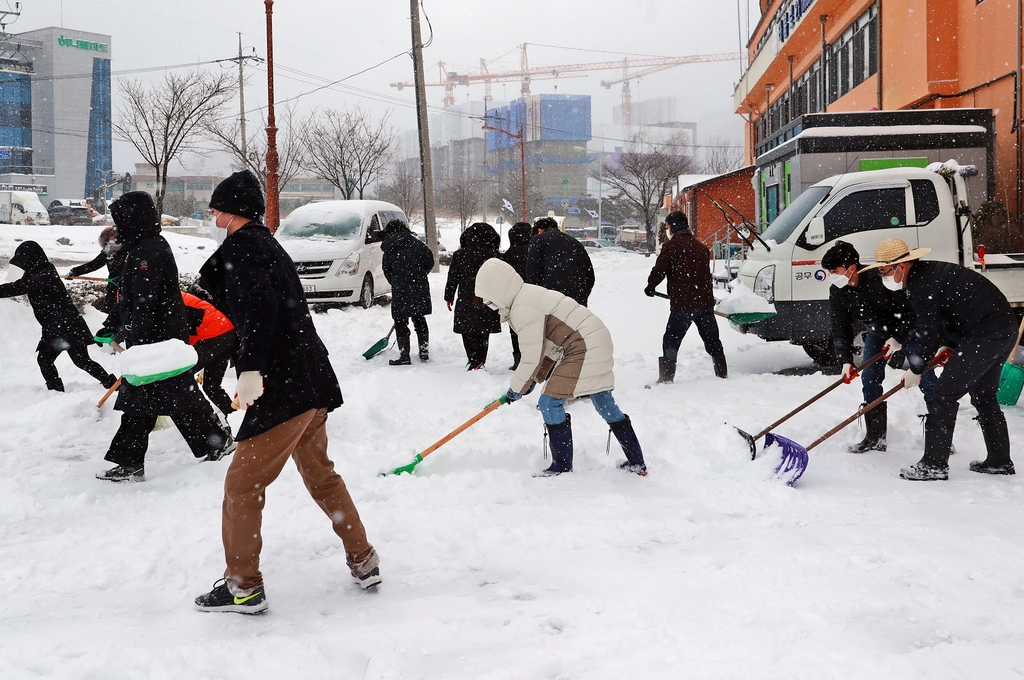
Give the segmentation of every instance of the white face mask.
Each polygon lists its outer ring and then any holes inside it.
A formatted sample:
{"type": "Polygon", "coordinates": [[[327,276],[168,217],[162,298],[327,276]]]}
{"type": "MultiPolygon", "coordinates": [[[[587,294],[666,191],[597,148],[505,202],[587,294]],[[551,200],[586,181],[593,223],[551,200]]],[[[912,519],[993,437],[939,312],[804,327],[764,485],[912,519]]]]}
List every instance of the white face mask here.
{"type": "Polygon", "coordinates": [[[888,289],[892,291],[899,291],[903,289],[902,283],[897,283],[895,280],[895,275],[889,276],[883,276],[882,279],[883,285],[888,289]]]}
{"type": "Polygon", "coordinates": [[[847,276],[834,273],[830,273],[827,278],[827,281],[838,288],[842,288],[848,285],[851,279],[847,276]]]}
{"type": "Polygon", "coordinates": [[[222,245],[226,239],[227,235],[227,229],[217,227],[215,223],[211,230],[211,237],[218,245],[222,245]]]}

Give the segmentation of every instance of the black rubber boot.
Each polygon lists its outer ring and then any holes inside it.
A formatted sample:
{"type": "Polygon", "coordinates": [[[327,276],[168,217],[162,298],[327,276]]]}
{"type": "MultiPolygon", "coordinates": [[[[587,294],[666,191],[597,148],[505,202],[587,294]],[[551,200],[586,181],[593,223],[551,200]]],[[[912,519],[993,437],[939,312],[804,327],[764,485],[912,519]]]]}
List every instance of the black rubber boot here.
{"type": "Polygon", "coordinates": [[[716,377],[724,379],[727,378],[728,371],[727,368],[727,363],[725,355],[713,355],[714,372],[716,377]]]}
{"type": "Polygon", "coordinates": [[[608,425],[622,448],[627,460],[619,463],[618,468],[643,476],[647,475],[647,470],[640,445],[628,415],[622,420],[608,425]]]}
{"type": "Polygon", "coordinates": [[[400,352],[400,358],[389,361],[389,365],[394,366],[411,365],[410,352],[410,346],[411,334],[407,327],[403,333],[396,327],[396,343],[400,352]]]}
{"type": "Polygon", "coordinates": [[[948,480],[948,460],[952,442],[954,422],[940,422],[939,418],[929,413],[925,420],[925,451],[922,460],[915,464],[901,469],[900,474],[902,478],[914,481],[948,480]]]}
{"type": "Polygon", "coordinates": [[[62,379],[58,378],[55,380],[50,380],[46,382],[47,390],[54,391],[64,392],[65,391],[62,379]]]}
{"type": "Polygon", "coordinates": [[[551,465],[546,469],[536,475],[540,477],[549,477],[572,471],[573,443],[571,424],[571,418],[567,413],[565,423],[554,425],[545,425],[549,438],[549,443],[552,459],[551,465]]]}
{"type": "Polygon", "coordinates": [[[978,421],[982,431],[988,456],[982,461],[971,461],[969,468],[974,472],[990,474],[1011,475],[1015,474],[1014,466],[1010,456],[1010,443],[1005,418],[1000,410],[995,414],[983,417],[979,414],[978,421]]]}
{"type": "Polygon", "coordinates": [[[865,437],[858,443],[849,445],[846,450],[851,453],[863,453],[873,450],[885,452],[887,448],[887,403],[883,402],[864,414],[866,429],[865,437]]]}
{"type": "Polygon", "coordinates": [[[658,384],[672,384],[674,381],[674,377],[676,370],[677,361],[674,359],[670,359],[663,357],[659,357],[659,371],[658,384]]]}
{"type": "Polygon", "coordinates": [[[419,357],[420,361],[425,362],[429,361],[429,348],[427,343],[421,342],[418,347],[419,353],[419,357]]]}
{"type": "Polygon", "coordinates": [[[429,361],[429,332],[424,321],[422,328],[417,328],[418,351],[420,361],[425,362],[429,361]]]}

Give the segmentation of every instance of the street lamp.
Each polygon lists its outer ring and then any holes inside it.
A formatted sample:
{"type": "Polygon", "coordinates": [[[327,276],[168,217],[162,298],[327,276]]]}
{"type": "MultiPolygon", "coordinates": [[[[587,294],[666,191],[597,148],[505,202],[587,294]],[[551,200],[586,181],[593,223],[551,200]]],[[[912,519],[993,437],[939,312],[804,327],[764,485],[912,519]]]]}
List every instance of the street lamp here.
{"type": "Polygon", "coordinates": [[[521,124],[518,134],[514,134],[506,130],[485,124],[482,129],[496,131],[518,140],[521,158],[521,177],[522,191],[521,218],[523,222],[527,222],[526,191],[525,162],[525,141],[524,128],[521,124]]]}
{"type": "Polygon", "coordinates": [[[266,225],[272,233],[278,228],[280,219],[279,206],[279,179],[278,172],[279,158],[276,146],[276,136],[277,130],[275,121],[273,61],[273,46],[272,23],[273,0],[265,0],[267,28],[267,72],[268,94],[268,118],[266,130],[268,147],[267,152],[267,177],[266,225]]]}

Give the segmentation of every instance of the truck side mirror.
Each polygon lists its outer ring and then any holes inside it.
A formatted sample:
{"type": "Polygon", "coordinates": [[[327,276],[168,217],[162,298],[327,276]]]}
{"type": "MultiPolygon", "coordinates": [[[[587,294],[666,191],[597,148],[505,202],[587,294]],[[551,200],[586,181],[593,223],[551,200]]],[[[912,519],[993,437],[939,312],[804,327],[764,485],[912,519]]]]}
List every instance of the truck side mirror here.
{"type": "Polygon", "coordinates": [[[812,246],[819,246],[825,242],[825,235],[824,218],[821,216],[814,216],[811,220],[805,233],[805,241],[812,246]]]}

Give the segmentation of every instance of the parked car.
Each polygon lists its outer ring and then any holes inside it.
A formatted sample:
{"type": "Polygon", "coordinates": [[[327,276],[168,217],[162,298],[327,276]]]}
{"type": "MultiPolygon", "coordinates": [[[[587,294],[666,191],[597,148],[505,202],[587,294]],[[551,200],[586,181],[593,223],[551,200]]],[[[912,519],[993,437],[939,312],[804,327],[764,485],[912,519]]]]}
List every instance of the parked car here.
{"type": "Polygon", "coordinates": [[[602,239],[588,239],[581,241],[585,248],[587,248],[589,253],[600,252],[628,252],[626,248],[618,245],[611,241],[602,239]]]}
{"type": "Polygon", "coordinates": [[[50,223],[56,225],[93,225],[93,216],[88,207],[75,205],[52,205],[48,210],[48,215],[50,223]]]}
{"type": "MultiPolygon", "coordinates": [[[[426,245],[427,242],[425,234],[421,234],[414,232],[415,237],[426,245]]],[[[438,252],[446,252],[446,247],[438,240],[438,252]]]]}
{"type": "Polygon", "coordinates": [[[369,200],[330,200],[308,204],[295,210],[282,221],[275,235],[295,264],[309,303],[338,302],[358,302],[365,308],[372,306],[376,297],[390,292],[391,288],[383,274],[381,244],[384,237],[383,227],[392,219],[408,220],[401,209],[391,203],[369,200]]]}

